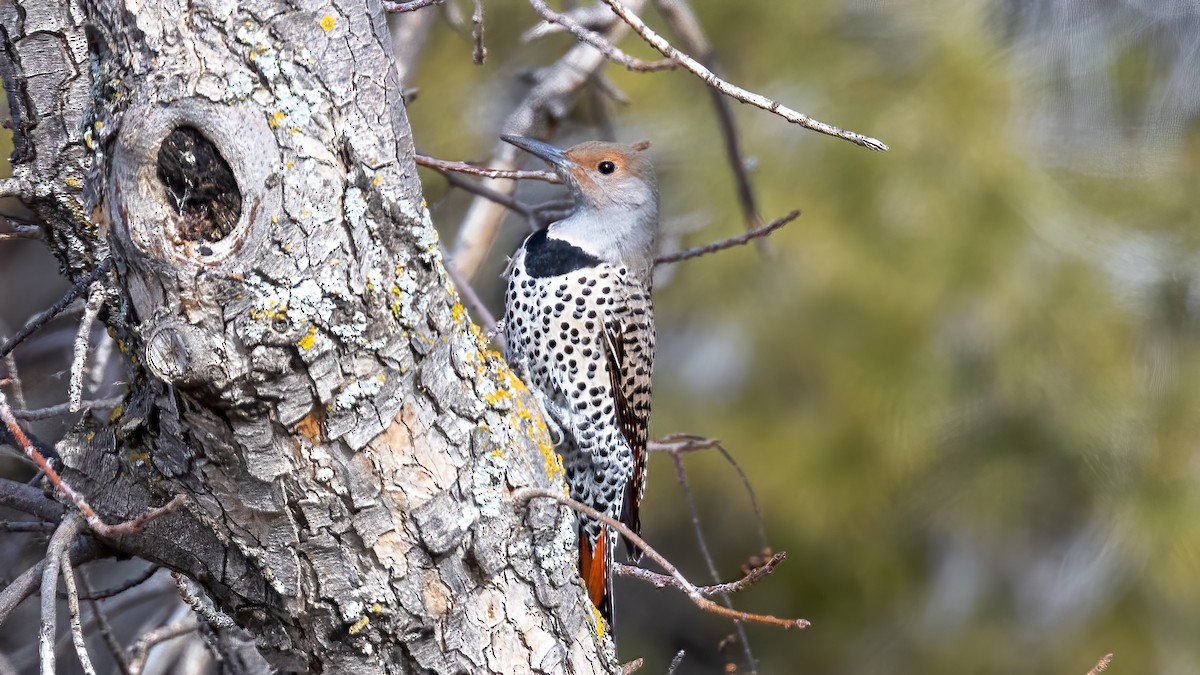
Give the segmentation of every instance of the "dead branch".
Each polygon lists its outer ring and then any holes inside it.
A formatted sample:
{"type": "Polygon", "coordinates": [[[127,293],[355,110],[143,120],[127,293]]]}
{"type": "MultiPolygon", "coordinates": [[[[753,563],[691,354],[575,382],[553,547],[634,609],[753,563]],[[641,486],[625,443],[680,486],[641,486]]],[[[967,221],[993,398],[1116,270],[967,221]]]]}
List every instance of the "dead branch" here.
{"type": "Polygon", "coordinates": [[[621,668],[622,675],[630,675],[635,672],[636,672],[642,668],[644,664],[644,658],[638,658],[622,665],[621,668]]]}
{"type": "Polygon", "coordinates": [[[1111,663],[1114,657],[1114,654],[1110,653],[1102,657],[1096,665],[1089,671],[1087,675],[1098,675],[1106,670],[1111,663]]]}
{"type": "Polygon", "coordinates": [[[606,4],[645,41],[667,58],[678,61],[681,66],[704,81],[710,86],[731,98],[775,114],[790,122],[814,131],[846,140],[866,148],[878,151],[886,151],[889,147],[879,140],[816,120],[766,97],[749,91],[725,81],[696,60],[676,48],[646,25],[638,16],[619,0],[601,0],[606,4]]]}
{"type": "Polygon", "coordinates": [[[552,489],[540,488],[521,488],[513,493],[513,500],[520,502],[526,502],[535,498],[551,499],[580,513],[588,516],[615,530],[631,542],[673,578],[680,588],[697,606],[706,611],[732,619],[766,624],[786,628],[806,628],[811,624],[805,619],[782,619],[768,615],[754,614],[731,609],[713,602],[700,593],[697,587],[689,581],[669,561],[623,523],[552,489]]]}
{"type": "MultiPolygon", "coordinates": [[[[732,582],[707,586],[699,586],[695,589],[701,594],[707,597],[719,595],[736,593],[757,583],[771,574],[778,565],[787,558],[785,551],[774,554],[761,566],[752,569],[741,578],[732,582]]],[[[613,568],[618,574],[641,580],[651,584],[657,588],[673,588],[687,592],[678,583],[674,577],[631,565],[616,563],[613,568]]]]}
{"type": "Polygon", "coordinates": [[[383,4],[384,8],[387,13],[399,13],[410,12],[434,5],[442,2],[445,0],[410,0],[406,2],[400,2],[388,0],[384,0],[383,4]]]}
{"type": "Polygon", "coordinates": [[[746,244],[754,239],[768,235],[799,217],[801,211],[794,210],[784,216],[756,229],[748,231],[742,234],[698,247],[660,256],[655,261],[655,265],[674,263],[709,254],[726,249],[746,244]]]}
{"type": "Polygon", "coordinates": [[[89,590],[80,598],[91,601],[96,601],[110,598],[132,589],[144,583],[153,577],[161,568],[158,564],[149,564],[147,568],[137,575],[113,587],[97,592],[89,590]]]}
{"type": "Polygon", "coordinates": [[[92,328],[106,299],[102,284],[98,280],[90,286],[83,316],[81,320],[73,347],[73,355],[71,363],[68,396],[69,412],[74,413],[79,412],[82,405],[83,381],[88,352],[90,347],[92,328]]]}
{"type": "Polygon", "coordinates": [[[52,675],[56,672],[55,665],[55,658],[57,583],[63,557],[67,549],[83,527],[82,521],[74,515],[67,515],[50,539],[41,580],[41,626],[39,634],[39,648],[41,671],[43,675],[52,675]]]}
{"type": "MultiPolygon", "coordinates": [[[[88,601],[90,610],[98,631],[102,638],[121,675],[131,675],[122,646],[115,636],[114,632],[100,601],[90,584],[85,570],[80,573],[79,581],[84,592],[80,597],[88,601]]],[[[152,565],[150,569],[157,571],[157,566],[152,565]]]]}
{"type": "Polygon", "coordinates": [[[27,532],[46,533],[53,532],[56,528],[55,524],[38,521],[20,521],[2,520],[0,523],[0,531],[5,532],[27,532]]]}
{"type": "Polygon", "coordinates": [[[32,319],[0,348],[0,358],[7,356],[18,345],[56,316],[61,313],[95,282],[108,273],[112,263],[111,257],[106,257],[85,277],[74,284],[70,291],[52,306],[32,319]]]}
{"type": "Polygon", "coordinates": [[[484,12],[482,0],[474,0],[474,4],[472,18],[472,33],[473,47],[472,58],[475,65],[482,65],[486,59],[487,52],[484,42],[484,12]]]}
{"type": "Polygon", "coordinates": [[[667,675],[675,675],[685,656],[686,651],[681,649],[674,657],[672,660],[668,670],[667,675]]]}
{"type": "Polygon", "coordinates": [[[548,171],[532,170],[507,170],[478,167],[468,163],[440,159],[417,153],[415,159],[417,164],[436,170],[440,173],[453,172],[480,176],[490,178],[499,178],[519,180],[526,179],[539,180],[552,183],[560,183],[561,179],[556,173],[548,171]]]}
{"type": "Polygon", "coordinates": [[[61,570],[68,606],[68,614],[70,625],[70,634],[80,663],[85,675],[96,675],[96,671],[88,652],[80,618],[79,595],[76,582],[75,572],[71,564],[69,555],[61,555],[61,570]]]}
{"type": "Polygon", "coordinates": [[[78,411],[71,410],[71,402],[35,409],[16,409],[12,411],[15,418],[25,421],[37,421],[94,409],[111,409],[125,401],[123,396],[100,399],[80,401],[78,411]]]}
{"type": "MultiPolygon", "coordinates": [[[[762,221],[740,142],[729,99],[716,89],[709,87],[710,100],[714,108],[728,163],[731,169],[739,204],[747,232],[762,226],[762,221]]],[[[660,13],[683,43],[685,50],[695,55],[698,61],[713,72],[717,72],[713,48],[702,26],[687,0],[654,0],[660,13]]],[[[765,240],[758,240],[759,253],[766,253],[765,240]]]]}
{"type": "Polygon", "coordinates": [[[189,617],[179,621],[162,626],[148,633],[138,640],[130,650],[129,661],[130,671],[135,674],[140,674],[144,669],[149,652],[155,645],[187,634],[198,629],[198,623],[194,617],[189,617]]]}
{"type": "Polygon", "coordinates": [[[542,0],[529,0],[534,9],[549,23],[557,24],[573,34],[577,39],[600,51],[606,59],[623,66],[632,72],[653,72],[677,69],[681,64],[671,59],[650,62],[631,56],[618,48],[602,36],[578,22],[569,15],[554,11],[542,0]]]}

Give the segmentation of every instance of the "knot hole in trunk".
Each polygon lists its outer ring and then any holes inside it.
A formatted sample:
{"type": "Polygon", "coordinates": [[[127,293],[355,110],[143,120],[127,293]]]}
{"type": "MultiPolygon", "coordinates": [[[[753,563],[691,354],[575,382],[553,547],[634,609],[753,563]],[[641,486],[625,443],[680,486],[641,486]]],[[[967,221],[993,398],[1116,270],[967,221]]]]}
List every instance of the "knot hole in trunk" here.
{"type": "Polygon", "coordinates": [[[214,144],[197,128],[190,126],[179,126],[169,133],[160,146],[157,159],[157,175],[167,191],[168,200],[180,218],[177,230],[182,239],[199,244],[219,242],[230,234],[238,223],[242,210],[243,196],[231,167],[214,144]]]}

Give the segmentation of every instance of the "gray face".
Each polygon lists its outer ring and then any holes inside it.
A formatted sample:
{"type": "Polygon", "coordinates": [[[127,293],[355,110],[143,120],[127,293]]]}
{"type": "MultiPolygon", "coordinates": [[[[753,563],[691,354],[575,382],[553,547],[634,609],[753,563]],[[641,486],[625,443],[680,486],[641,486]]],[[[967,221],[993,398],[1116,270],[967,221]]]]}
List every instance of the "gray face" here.
{"type": "Polygon", "coordinates": [[[564,151],[539,141],[509,135],[505,140],[540,157],[550,163],[572,190],[578,207],[573,215],[550,226],[550,235],[570,242],[603,260],[647,271],[652,263],[658,223],[657,185],[653,167],[641,152],[629,146],[600,142],[585,142],[564,151]]]}

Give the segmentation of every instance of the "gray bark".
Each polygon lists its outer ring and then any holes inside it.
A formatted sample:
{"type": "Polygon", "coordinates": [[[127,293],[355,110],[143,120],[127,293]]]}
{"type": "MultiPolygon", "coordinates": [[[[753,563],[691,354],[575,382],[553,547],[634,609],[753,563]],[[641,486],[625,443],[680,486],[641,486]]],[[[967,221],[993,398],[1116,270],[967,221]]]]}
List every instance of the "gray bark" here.
{"type": "Polygon", "coordinates": [[[62,444],[67,476],[109,523],[130,518],[182,491],[188,506],[114,545],[188,575],[254,639],[258,650],[275,669],[350,673],[443,672],[609,672],[615,667],[575,574],[572,516],[549,504],[516,505],[507,497],[515,487],[562,485],[561,469],[530,395],[472,325],[447,280],[414,165],[412,143],[384,17],[378,4],[209,0],[142,3],[100,0],[1,1],[0,68],[15,123],[14,175],[26,184],[51,246],[73,279],[112,254],[106,320],[130,362],[130,398],[113,420],[88,420],[62,444]]]}

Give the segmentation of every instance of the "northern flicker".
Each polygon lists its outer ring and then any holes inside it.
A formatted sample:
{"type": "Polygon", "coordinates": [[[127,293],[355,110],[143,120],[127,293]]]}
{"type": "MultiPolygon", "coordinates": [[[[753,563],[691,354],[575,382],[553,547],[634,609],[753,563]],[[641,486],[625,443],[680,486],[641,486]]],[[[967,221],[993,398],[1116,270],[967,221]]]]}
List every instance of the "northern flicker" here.
{"type": "MultiPolygon", "coordinates": [[[[654,344],[651,281],[658,222],[657,182],[651,165],[636,147],[588,141],[565,150],[524,137],[503,136],[504,140],[550,163],[573,193],[575,208],[570,215],[529,236],[512,260],[506,294],[505,332],[509,359],[542,402],[556,435],[572,497],[629,526],[635,533],[640,529],[639,506],[644,490],[647,461],[646,450],[654,344]]],[[[615,534],[594,519],[579,518],[579,570],[591,600],[610,624],[612,620],[611,569],[615,548],[615,534]]],[[[639,552],[626,540],[628,554],[636,560],[639,552]]]]}

